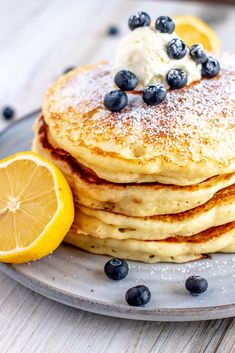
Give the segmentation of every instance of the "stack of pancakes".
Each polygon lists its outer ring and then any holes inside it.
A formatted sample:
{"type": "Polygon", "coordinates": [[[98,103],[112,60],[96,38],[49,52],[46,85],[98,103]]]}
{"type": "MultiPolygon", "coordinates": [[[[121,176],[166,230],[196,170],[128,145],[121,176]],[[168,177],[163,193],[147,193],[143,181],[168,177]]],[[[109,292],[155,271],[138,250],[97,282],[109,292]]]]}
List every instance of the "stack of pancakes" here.
{"type": "Polygon", "coordinates": [[[114,88],[111,64],[105,62],[75,70],[60,78],[47,92],[42,112],[35,125],[34,150],[56,164],[66,176],[72,188],[76,205],[76,214],[75,221],[65,241],[88,251],[99,254],[107,254],[115,257],[150,262],[168,261],[173,262],[183,262],[198,259],[215,252],[235,252],[235,76],[234,57],[226,56],[221,63],[221,73],[214,79],[205,79],[179,90],[170,90],[166,100],[158,106],[146,106],[138,92],[130,93],[128,106],[120,112],[112,113],[103,107],[103,96],[114,88]]]}

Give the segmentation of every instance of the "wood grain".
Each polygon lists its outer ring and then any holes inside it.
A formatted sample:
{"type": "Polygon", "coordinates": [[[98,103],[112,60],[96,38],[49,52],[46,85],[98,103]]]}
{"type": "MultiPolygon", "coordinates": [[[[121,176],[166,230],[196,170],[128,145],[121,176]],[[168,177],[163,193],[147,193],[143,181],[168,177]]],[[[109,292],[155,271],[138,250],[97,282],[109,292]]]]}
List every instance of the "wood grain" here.
{"type": "MultiPolygon", "coordinates": [[[[67,0],[40,0],[34,1],[0,0],[0,17],[1,21],[0,42],[0,107],[6,104],[10,104],[17,108],[17,118],[40,106],[46,89],[65,67],[71,65],[81,65],[112,57],[119,38],[108,37],[104,34],[111,23],[120,25],[123,35],[127,30],[126,23],[129,13],[138,9],[149,11],[152,15],[190,13],[203,16],[210,11],[210,18],[223,40],[224,49],[234,50],[234,44],[230,34],[234,28],[235,15],[234,8],[223,8],[211,10],[211,6],[163,1],[104,0],[67,0]]],[[[100,316],[67,307],[36,294],[18,284],[0,272],[0,353],[31,353],[35,352],[52,353],[107,353],[161,353],[235,353],[234,331],[235,327],[235,320],[231,319],[203,322],[179,323],[137,322],[100,316]]],[[[7,125],[1,121],[0,129],[7,125]]]]}
{"type": "Polygon", "coordinates": [[[17,284],[0,272],[1,289],[0,324],[0,353],[17,352],[31,353],[38,352],[51,353],[55,352],[102,353],[110,352],[115,353],[134,353],[155,352],[168,353],[172,352],[187,353],[201,353],[208,352],[233,353],[235,346],[234,336],[235,320],[231,319],[203,322],[181,323],[169,323],[136,321],[104,317],[71,308],[42,297],[17,284]]]}

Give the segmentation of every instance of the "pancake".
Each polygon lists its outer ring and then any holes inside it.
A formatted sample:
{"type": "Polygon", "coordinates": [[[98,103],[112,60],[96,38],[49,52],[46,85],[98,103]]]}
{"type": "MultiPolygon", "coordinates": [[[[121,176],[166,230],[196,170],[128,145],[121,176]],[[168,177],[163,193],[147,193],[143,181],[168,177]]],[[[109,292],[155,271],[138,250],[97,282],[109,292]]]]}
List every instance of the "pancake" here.
{"type": "Polygon", "coordinates": [[[43,107],[43,114],[53,139],[59,147],[69,153],[85,166],[91,169],[101,178],[116,183],[131,183],[156,182],[179,185],[190,185],[198,183],[216,175],[235,172],[235,61],[233,56],[225,60],[221,59],[221,73],[213,79],[205,79],[179,90],[172,90],[168,92],[167,99],[158,106],[147,106],[143,101],[138,93],[129,95],[129,105],[119,113],[112,113],[103,106],[103,96],[114,88],[113,77],[110,64],[105,62],[77,69],[62,77],[50,87],[46,95],[43,107]]]}
{"type": "Polygon", "coordinates": [[[168,238],[170,236],[190,236],[212,227],[217,226],[231,222],[235,220],[235,184],[216,193],[214,197],[205,204],[191,210],[176,214],[137,218],[89,208],[82,206],[78,206],[78,216],[79,228],[86,233],[99,238],[131,239],[148,240],[159,240],[168,238]]]}
{"type": "Polygon", "coordinates": [[[196,235],[189,237],[181,237],[169,238],[163,241],[143,241],[130,239],[126,240],[110,239],[100,239],[84,233],[80,230],[75,217],[75,222],[64,241],[92,253],[113,256],[124,259],[131,260],[140,261],[148,263],[167,262],[181,263],[194,260],[200,259],[211,253],[220,252],[235,252],[235,222],[230,223],[219,227],[214,227],[196,235]]]}
{"type": "Polygon", "coordinates": [[[48,128],[42,116],[40,116],[35,125],[35,137],[33,145],[33,150],[54,163],[61,169],[69,182],[73,192],[76,202],[89,208],[94,208],[136,217],[142,217],[165,214],[171,214],[183,212],[196,207],[205,203],[213,197],[216,192],[235,183],[235,173],[221,175],[209,179],[199,184],[184,187],[178,186],[155,183],[129,184],[116,184],[100,178],[87,168],[80,163],[68,153],[56,146],[49,133],[48,128]]]}

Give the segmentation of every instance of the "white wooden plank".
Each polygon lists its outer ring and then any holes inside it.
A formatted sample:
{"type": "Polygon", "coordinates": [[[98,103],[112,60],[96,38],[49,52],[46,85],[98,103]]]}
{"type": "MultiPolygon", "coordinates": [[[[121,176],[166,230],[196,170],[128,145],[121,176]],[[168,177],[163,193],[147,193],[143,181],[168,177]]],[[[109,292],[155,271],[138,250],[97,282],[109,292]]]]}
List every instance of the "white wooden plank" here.
{"type": "MultiPolygon", "coordinates": [[[[0,0],[0,107],[7,102],[16,107],[19,116],[41,105],[44,92],[50,83],[60,74],[64,67],[72,64],[81,65],[103,59],[112,57],[119,38],[108,37],[104,34],[108,25],[115,23],[120,25],[123,33],[128,30],[126,23],[129,13],[139,9],[147,10],[154,16],[164,13],[169,15],[191,13],[205,15],[208,11],[208,7],[200,7],[196,4],[156,1],[112,0],[107,1],[99,0],[72,0],[68,1],[58,0],[51,1],[45,0],[30,1],[0,0]]],[[[43,353],[73,352],[84,353],[143,353],[156,352],[167,353],[171,352],[188,353],[216,352],[223,353],[235,352],[234,338],[235,320],[230,319],[207,322],[181,323],[164,323],[138,322],[95,315],[70,308],[42,297],[17,284],[0,272],[0,353],[30,353],[34,352],[43,353]]],[[[217,22],[216,27],[223,39],[224,47],[231,50],[235,48],[230,34],[234,27],[234,10],[230,10],[227,22],[217,22]]],[[[221,7],[222,15],[226,13],[221,7]]],[[[0,122],[0,129],[4,124],[0,122]]]]}
{"type": "MultiPolygon", "coordinates": [[[[51,353],[55,352],[104,353],[108,352],[115,353],[123,352],[128,353],[152,352],[161,353],[175,352],[192,353],[213,352],[217,349],[222,352],[221,344],[229,348],[223,352],[232,352],[234,345],[233,332],[235,321],[231,319],[203,322],[181,323],[169,323],[134,321],[111,318],[83,312],[54,302],[38,295],[21,286],[18,284],[1,309],[0,344],[0,352],[22,352],[26,353],[39,352],[46,352],[51,353]]],[[[4,279],[5,275],[1,274],[1,281],[11,282],[13,288],[16,283],[10,279],[4,279]]]]}

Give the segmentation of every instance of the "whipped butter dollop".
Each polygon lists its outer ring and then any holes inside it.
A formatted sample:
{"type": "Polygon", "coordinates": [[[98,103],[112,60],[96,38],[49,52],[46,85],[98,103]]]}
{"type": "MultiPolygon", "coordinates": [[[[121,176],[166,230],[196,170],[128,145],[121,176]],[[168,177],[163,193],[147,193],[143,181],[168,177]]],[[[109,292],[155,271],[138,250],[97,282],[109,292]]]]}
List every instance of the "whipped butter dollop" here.
{"type": "Polygon", "coordinates": [[[138,78],[138,84],[135,90],[142,90],[147,86],[162,83],[168,90],[169,86],[166,81],[166,74],[172,69],[182,69],[187,74],[188,78],[187,85],[189,85],[193,82],[201,79],[201,64],[197,64],[190,56],[188,47],[187,50],[187,54],[183,58],[178,60],[170,58],[167,53],[167,46],[171,39],[179,38],[175,32],[171,33],[161,33],[153,27],[147,26],[137,28],[126,35],[121,42],[116,52],[114,64],[114,74],[121,70],[125,69],[134,73],[138,78]]]}

